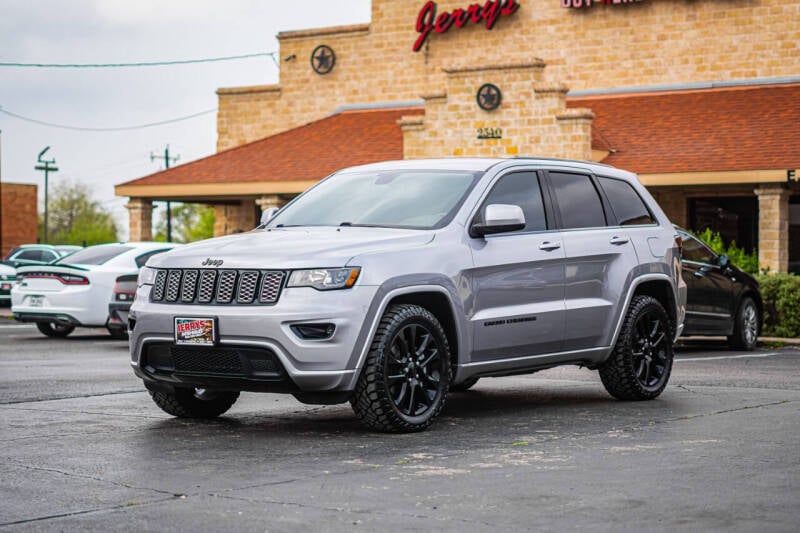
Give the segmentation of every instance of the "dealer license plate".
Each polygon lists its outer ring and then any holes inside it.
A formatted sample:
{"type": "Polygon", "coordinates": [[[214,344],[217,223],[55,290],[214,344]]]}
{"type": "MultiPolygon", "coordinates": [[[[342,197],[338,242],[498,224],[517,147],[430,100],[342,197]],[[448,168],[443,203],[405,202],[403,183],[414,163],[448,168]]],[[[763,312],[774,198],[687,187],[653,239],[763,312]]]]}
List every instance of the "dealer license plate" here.
{"type": "Polygon", "coordinates": [[[212,318],[182,317],[175,317],[175,343],[181,345],[204,345],[211,346],[215,345],[217,332],[216,323],[216,319],[212,318]]]}
{"type": "Polygon", "coordinates": [[[28,297],[28,305],[31,307],[43,307],[44,299],[46,297],[39,295],[33,295],[28,297]]]}

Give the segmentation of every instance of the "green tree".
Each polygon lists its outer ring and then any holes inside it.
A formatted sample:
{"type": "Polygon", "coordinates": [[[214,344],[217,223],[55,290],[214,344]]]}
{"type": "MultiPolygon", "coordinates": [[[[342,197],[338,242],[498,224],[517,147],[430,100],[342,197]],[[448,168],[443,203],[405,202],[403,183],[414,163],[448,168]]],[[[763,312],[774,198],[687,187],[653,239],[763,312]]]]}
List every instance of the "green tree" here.
{"type": "MultiPolygon", "coordinates": [[[[89,187],[85,184],[79,182],[63,181],[58,183],[51,189],[48,208],[48,241],[52,244],[62,244],[89,245],[118,241],[118,229],[110,211],[106,209],[97,201],[93,199],[89,187]]],[[[44,243],[44,213],[39,216],[39,229],[40,241],[44,243]]]]}
{"type": "MultiPolygon", "coordinates": [[[[172,238],[173,242],[187,243],[210,238],[214,236],[214,211],[212,207],[201,204],[193,204],[184,203],[172,205],[172,238]]],[[[163,242],[167,241],[166,208],[157,210],[158,216],[154,229],[154,240],[163,242]]]]}
{"type": "Polygon", "coordinates": [[[727,246],[719,232],[714,232],[711,228],[707,228],[701,232],[691,232],[701,240],[708,244],[715,253],[727,255],[733,264],[744,271],[753,274],[759,273],[758,253],[755,249],[749,253],[744,249],[739,247],[734,239],[727,246]]]}

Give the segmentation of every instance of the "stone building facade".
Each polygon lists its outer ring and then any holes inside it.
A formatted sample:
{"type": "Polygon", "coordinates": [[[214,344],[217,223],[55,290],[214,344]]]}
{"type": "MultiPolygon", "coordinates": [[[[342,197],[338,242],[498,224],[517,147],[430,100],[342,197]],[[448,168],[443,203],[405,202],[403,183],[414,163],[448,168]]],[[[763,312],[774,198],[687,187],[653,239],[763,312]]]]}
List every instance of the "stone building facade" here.
{"type": "MultiPolygon", "coordinates": [[[[800,0],[643,0],[636,2],[590,0],[450,0],[373,0],[371,23],[280,33],[280,84],[218,89],[218,154],[254,152],[259,141],[294,135],[297,146],[309,147],[307,127],[341,113],[357,111],[368,121],[367,110],[407,109],[396,121],[402,136],[401,158],[540,155],[602,161],[636,171],[675,222],[691,228],[719,213],[715,228],[751,249],[758,248],[761,265],[780,272],[800,265],[800,209],[800,192],[791,172],[800,167],[800,110],[791,104],[800,79],[800,0]],[[502,104],[492,111],[480,108],[478,90],[488,83],[500,91],[502,104]],[[632,116],[627,124],[614,119],[625,110],[624,102],[649,111],[647,116],[632,116]],[[650,147],[624,136],[629,125],[650,147]],[[681,123],[684,110],[691,119],[681,123]]],[[[118,186],[118,194],[130,196],[132,238],[148,236],[147,204],[155,199],[193,199],[216,205],[218,235],[255,225],[259,207],[278,205],[323,176],[309,170],[304,176],[281,180],[270,174],[261,187],[243,192],[235,162],[228,174],[215,177],[218,187],[203,195],[180,172],[162,173],[118,186]]],[[[346,162],[360,162],[355,143],[346,162]]],[[[301,164],[285,157],[286,166],[301,164]]],[[[191,170],[203,174],[202,164],[191,170]]]]}

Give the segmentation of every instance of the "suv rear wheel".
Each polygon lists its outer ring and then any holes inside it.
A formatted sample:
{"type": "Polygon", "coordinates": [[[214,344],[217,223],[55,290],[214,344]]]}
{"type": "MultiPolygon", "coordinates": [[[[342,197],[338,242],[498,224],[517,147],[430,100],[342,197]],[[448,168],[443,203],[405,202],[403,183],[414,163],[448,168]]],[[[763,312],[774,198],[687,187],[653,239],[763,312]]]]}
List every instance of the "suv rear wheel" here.
{"type": "Polygon", "coordinates": [[[389,432],[410,432],[423,430],[430,425],[443,408],[450,383],[450,350],[444,330],[435,316],[423,307],[410,304],[392,305],[384,314],[367,357],[366,363],[351,399],[352,408],[362,423],[372,429],[389,432]]]}
{"type": "Polygon", "coordinates": [[[153,400],[165,412],[174,416],[186,418],[214,418],[228,411],[238,398],[240,393],[236,391],[210,391],[205,389],[185,388],[176,388],[173,393],[158,391],[150,391],[153,400]]]}
{"type": "Polygon", "coordinates": [[[673,360],[672,328],[667,314],[661,303],[651,296],[640,295],[633,297],[613,352],[609,358],[599,370],[601,379],[607,391],[619,400],[647,400],[655,398],[663,391],[669,379],[673,360]]]}
{"type": "Polygon", "coordinates": [[[43,322],[36,322],[37,327],[41,333],[49,337],[56,338],[63,338],[69,335],[76,328],[73,326],[57,323],[43,322]]]}

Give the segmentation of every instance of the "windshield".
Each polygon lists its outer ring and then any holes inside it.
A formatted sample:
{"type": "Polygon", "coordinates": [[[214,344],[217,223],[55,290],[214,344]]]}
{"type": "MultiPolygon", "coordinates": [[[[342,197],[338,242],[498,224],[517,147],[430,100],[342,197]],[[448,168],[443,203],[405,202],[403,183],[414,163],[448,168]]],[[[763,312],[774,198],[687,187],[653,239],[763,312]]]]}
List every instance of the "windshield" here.
{"type": "Polygon", "coordinates": [[[100,265],[125,252],[133,249],[132,247],[121,245],[101,245],[83,249],[70,255],[63,257],[53,263],[56,264],[79,264],[100,265]]]}
{"type": "Polygon", "coordinates": [[[442,227],[450,222],[466,196],[483,173],[479,172],[436,170],[394,170],[390,171],[346,173],[332,176],[294,200],[269,222],[268,227],[311,226],[378,226],[417,229],[434,229],[442,227]]]}

